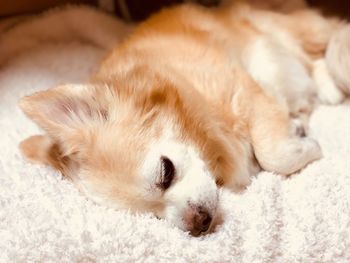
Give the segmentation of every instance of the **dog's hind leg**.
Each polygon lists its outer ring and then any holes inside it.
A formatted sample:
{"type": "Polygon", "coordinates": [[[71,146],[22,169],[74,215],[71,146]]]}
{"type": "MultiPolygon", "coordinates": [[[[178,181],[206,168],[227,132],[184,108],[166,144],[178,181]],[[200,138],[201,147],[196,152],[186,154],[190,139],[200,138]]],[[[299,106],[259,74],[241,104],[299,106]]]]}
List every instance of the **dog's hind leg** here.
{"type": "Polygon", "coordinates": [[[344,100],[345,96],[343,92],[338,88],[334,80],[330,74],[330,70],[326,63],[325,59],[318,59],[313,64],[313,70],[312,74],[313,78],[317,85],[317,92],[320,102],[327,104],[339,104],[344,100]]]}
{"type": "Polygon", "coordinates": [[[348,24],[334,33],[328,45],[325,58],[329,71],[335,82],[337,86],[341,88],[346,94],[350,95],[350,25],[348,24]]]}
{"type": "Polygon", "coordinates": [[[282,174],[290,174],[299,170],[309,163],[322,157],[321,149],[316,141],[308,137],[301,137],[296,134],[291,120],[288,111],[284,108],[272,97],[267,95],[259,85],[244,71],[241,71],[235,76],[238,83],[237,92],[233,97],[232,102],[232,106],[234,114],[243,116],[248,124],[251,141],[256,158],[263,169],[282,174]]]}

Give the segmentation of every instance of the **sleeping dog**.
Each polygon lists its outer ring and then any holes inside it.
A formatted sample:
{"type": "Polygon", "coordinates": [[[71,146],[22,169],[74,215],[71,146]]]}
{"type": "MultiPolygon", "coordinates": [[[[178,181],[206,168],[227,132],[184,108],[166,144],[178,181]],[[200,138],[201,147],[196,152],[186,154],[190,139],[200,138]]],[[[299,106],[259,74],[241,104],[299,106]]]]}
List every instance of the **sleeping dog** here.
{"type": "Polygon", "coordinates": [[[23,98],[19,104],[25,114],[40,126],[47,134],[29,137],[19,145],[23,153],[29,160],[52,166],[74,182],[79,189],[94,201],[118,209],[128,209],[138,212],[151,212],[195,236],[208,232],[217,213],[220,187],[226,187],[238,191],[249,184],[251,176],[257,172],[257,165],[264,170],[286,175],[294,173],[322,156],[320,147],[315,140],[307,136],[308,117],[319,100],[338,104],[344,97],[342,89],[347,91],[350,77],[347,71],[350,55],[347,46],[350,42],[348,25],[335,19],[328,19],[311,10],[298,11],[290,14],[283,14],[255,9],[241,4],[211,10],[188,4],[164,10],[140,24],[134,32],[105,59],[99,70],[87,84],[68,84],[42,91],[23,98]]]}

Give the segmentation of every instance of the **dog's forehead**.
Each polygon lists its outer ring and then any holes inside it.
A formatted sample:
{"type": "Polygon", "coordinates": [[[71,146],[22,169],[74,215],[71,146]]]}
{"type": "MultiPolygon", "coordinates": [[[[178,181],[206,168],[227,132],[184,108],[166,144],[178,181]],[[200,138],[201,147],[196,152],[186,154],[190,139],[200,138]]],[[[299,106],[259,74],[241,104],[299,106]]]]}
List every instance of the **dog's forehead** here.
{"type": "MultiPolygon", "coordinates": [[[[169,119],[164,119],[158,118],[151,124],[143,125],[142,118],[134,114],[133,117],[127,118],[120,121],[113,121],[97,128],[94,132],[90,133],[88,147],[85,152],[86,157],[89,161],[89,166],[96,170],[105,170],[121,180],[127,180],[138,177],[138,170],[143,167],[143,163],[150,163],[144,159],[159,159],[161,154],[165,152],[160,149],[167,149],[175,154],[176,150],[169,142],[173,136],[171,136],[173,124],[169,119]]],[[[180,155],[179,150],[177,155],[180,155]]]]}

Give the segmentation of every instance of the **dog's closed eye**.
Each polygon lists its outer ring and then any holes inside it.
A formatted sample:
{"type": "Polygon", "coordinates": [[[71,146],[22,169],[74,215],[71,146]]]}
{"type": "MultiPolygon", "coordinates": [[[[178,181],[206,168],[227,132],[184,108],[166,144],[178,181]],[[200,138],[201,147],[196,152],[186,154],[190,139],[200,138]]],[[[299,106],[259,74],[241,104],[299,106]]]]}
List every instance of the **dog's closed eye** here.
{"type": "Polygon", "coordinates": [[[165,190],[169,188],[173,180],[175,173],[175,169],[174,165],[170,159],[166,157],[162,156],[161,159],[161,171],[160,169],[161,175],[161,180],[159,184],[159,187],[163,190],[165,190]]]}

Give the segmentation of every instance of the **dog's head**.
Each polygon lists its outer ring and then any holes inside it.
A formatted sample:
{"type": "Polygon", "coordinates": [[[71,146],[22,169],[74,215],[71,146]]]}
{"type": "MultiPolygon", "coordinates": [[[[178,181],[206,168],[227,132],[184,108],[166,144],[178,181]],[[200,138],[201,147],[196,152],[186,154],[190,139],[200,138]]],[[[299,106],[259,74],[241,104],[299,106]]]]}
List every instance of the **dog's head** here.
{"type": "Polygon", "coordinates": [[[21,100],[20,105],[23,111],[48,133],[47,135],[31,137],[22,143],[21,150],[29,159],[51,165],[73,180],[84,193],[97,202],[118,208],[125,208],[135,211],[147,211],[167,220],[196,236],[208,230],[217,211],[219,186],[223,184],[240,184],[239,179],[235,180],[235,174],[242,172],[242,164],[238,157],[244,153],[241,143],[232,133],[232,121],[223,113],[219,114],[213,110],[213,106],[208,104],[202,96],[192,89],[178,87],[169,81],[154,74],[148,74],[146,78],[144,72],[134,72],[130,75],[120,76],[112,83],[81,85],[66,85],[36,93],[21,100]]]}

